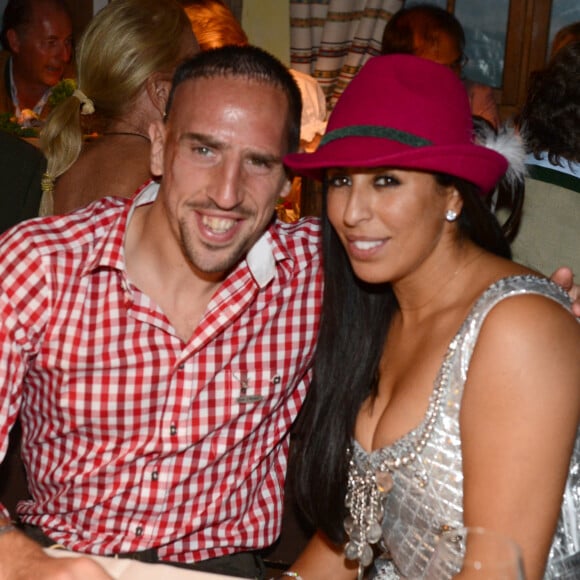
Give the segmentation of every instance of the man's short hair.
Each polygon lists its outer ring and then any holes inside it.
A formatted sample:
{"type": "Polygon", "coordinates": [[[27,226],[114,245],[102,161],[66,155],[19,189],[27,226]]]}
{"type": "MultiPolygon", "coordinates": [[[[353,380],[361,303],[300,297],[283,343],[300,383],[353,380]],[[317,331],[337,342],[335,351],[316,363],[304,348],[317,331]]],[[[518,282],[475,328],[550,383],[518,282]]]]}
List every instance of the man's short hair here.
{"type": "Polygon", "coordinates": [[[259,82],[279,88],[285,93],[288,103],[288,152],[297,151],[299,144],[302,106],[301,93],[294,79],[286,66],[274,56],[262,49],[252,45],[240,46],[231,45],[200,52],[179,66],[175,73],[166,108],[166,116],[170,112],[175,91],[179,85],[186,81],[201,78],[211,79],[217,77],[230,78],[241,78],[259,82]]]}

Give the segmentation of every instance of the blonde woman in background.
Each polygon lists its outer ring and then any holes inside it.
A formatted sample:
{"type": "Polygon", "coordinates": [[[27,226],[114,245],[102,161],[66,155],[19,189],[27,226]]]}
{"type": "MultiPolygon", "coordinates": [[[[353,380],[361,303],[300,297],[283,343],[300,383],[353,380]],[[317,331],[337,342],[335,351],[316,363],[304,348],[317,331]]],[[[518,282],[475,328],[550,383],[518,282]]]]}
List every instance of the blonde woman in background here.
{"type": "Polygon", "coordinates": [[[173,73],[178,64],[199,50],[188,19],[181,5],[175,0],[114,0],[92,18],[79,44],[77,54],[77,90],[51,113],[41,135],[41,146],[47,158],[47,171],[43,185],[44,193],[40,214],[65,213],[105,196],[129,197],[150,178],[149,161],[150,152],[149,125],[163,116],[173,73]],[[85,141],[84,136],[96,132],[97,138],[85,141]]]}

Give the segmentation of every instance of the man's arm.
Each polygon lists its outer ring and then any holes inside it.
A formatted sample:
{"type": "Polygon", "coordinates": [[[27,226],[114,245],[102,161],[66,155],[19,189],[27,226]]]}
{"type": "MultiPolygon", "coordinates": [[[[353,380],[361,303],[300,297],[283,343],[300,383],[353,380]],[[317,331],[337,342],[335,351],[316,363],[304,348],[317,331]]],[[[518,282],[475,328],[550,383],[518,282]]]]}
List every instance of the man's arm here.
{"type": "Polygon", "coordinates": [[[567,267],[560,267],[551,275],[551,280],[558,284],[567,291],[573,301],[572,309],[576,317],[580,317],[580,285],[574,284],[574,275],[571,269],[567,267]]]}
{"type": "Polygon", "coordinates": [[[60,558],[56,559],[46,555],[41,547],[21,532],[10,527],[10,521],[0,516],[0,580],[37,580],[41,578],[45,580],[111,580],[110,576],[97,563],[86,557],[76,558],[60,558]]]}

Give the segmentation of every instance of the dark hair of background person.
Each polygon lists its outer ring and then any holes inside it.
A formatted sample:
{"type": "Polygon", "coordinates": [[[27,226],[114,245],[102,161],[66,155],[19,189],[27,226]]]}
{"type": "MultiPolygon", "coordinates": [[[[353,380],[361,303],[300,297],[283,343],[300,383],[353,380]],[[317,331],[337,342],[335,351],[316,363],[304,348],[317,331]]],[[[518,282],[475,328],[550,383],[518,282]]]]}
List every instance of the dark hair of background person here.
{"type": "Polygon", "coordinates": [[[563,161],[580,161],[580,41],[569,44],[560,49],[544,69],[532,73],[525,101],[517,118],[517,123],[525,139],[527,149],[537,157],[543,152],[547,152],[548,158],[552,164],[563,166],[563,161]]]}
{"type": "Polygon", "coordinates": [[[248,44],[248,37],[238,21],[227,5],[220,0],[179,0],[185,11],[191,23],[194,34],[202,51],[227,45],[237,45],[242,46],[248,44]]]}
{"type": "MultiPolygon", "coordinates": [[[[310,387],[296,426],[296,436],[292,459],[293,471],[292,475],[298,504],[309,521],[324,531],[331,541],[339,544],[345,541],[343,521],[347,514],[344,506],[349,459],[348,452],[353,437],[356,418],[363,402],[369,397],[377,395],[379,365],[390,323],[398,306],[390,284],[372,285],[362,283],[353,273],[346,252],[328,220],[324,192],[322,229],[325,279],[321,324],[314,368],[314,384],[310,387]]],[[[497,255],[510,258],[511,251],[495,217],[486,206],[477,187],[466,181],[445,174],[434,174],[437,181],[442,186],[455,185],[463,200],[463,208],[458,220],[460,234],[497,255]]]]}
{"type": "Polygon", "coordinates": [[[279,88],[285,93],[288,103],[287,129],[288,133],[288,152],[296,152],[299,146],[302,105],[301,94],[297,84],[286,66],[274,56],[260,48],[250,45],[244,46],[225,46],[221,48],[204,51],[179,66],[175,73],[166,108],[166,118],[170,112],[175,92],[181,83],[192,79],[221,77],[228,78],[243,78],[279,88]]]}
{"type": "Polygon", "coordinates": [[[33,15],[34,8],[36,4],[49,4],[63,10],[72,19],[72,15],[68,6],[64,0],[9,0],[2,17],[2,29],[0,33],[0,41],[5,49],[9,49],[9,45],[6,34],[8,30],[12,29],[17,30],[21,30],[27,25],[31,23],[33,15]]]}
{"type": "Polygon", "coordinates": [[[439,34],[443,33],[456,41],[462,54],[465,47],[465,34],[462,26],[454,15],[442,8],[428,4],[416,4],[411,7],[402,9],[395,13],[385,26],[382,39],[381,54],[415,54],[416,45],[415,40],[418,38],[423,40],[426,45],[434,45],[438,43],[439,34]]]}
{"type": "Polygon", "coordinates": [[[552,59],[561,48],[573,42],[580,42],[580,21],[570,24],[560,29],[555,35],[552,41],[550,53],[550,59],[552,59]]]}

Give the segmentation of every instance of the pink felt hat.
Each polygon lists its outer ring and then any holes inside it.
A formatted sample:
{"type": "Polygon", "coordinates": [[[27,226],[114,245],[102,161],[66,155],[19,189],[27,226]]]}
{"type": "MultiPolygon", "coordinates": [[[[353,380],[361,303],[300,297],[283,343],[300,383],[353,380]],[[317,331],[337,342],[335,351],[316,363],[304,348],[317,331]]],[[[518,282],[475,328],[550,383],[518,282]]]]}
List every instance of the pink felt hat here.
{"type": "Polygon", "coordinates": [[[474,183],[485,193],[493,189],[507,169],[508,161],[497,152],[473,143],[473,126],[468,96],[462,83],[448,67],[421,58],[403,54],[373,57],[368,61],[350,83],[338,101],[330,117],[326,132],[317,150],[313,153],[288,154],[284,159],[285,164],[297,174],[321,180],[327,167],[392,167],[450,174],[474,183]]]}

